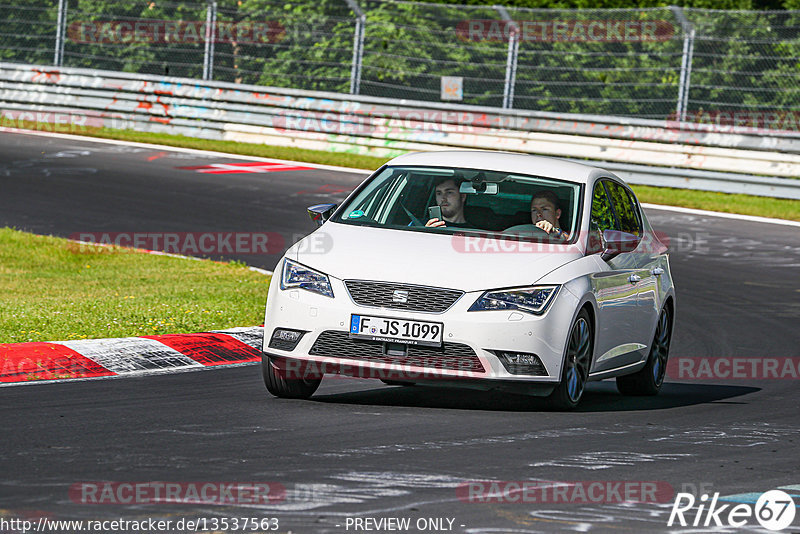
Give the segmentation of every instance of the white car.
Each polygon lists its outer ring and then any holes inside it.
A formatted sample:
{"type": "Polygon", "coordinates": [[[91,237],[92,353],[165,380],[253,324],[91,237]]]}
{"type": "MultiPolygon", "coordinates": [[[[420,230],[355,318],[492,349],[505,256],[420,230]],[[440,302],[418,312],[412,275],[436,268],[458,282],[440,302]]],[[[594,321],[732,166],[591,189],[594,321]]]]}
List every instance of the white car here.
{"type": "Polygon", "coordinates": [[[290,248],[277,265],[266,306],[262,367],[267,390],[278,397],[309,398],[326,373],[381,379],[390,384],[429,384],[505,390],[549,397],[554,406],[567,410],[579,404],[586,382],[615,377],[622,394],[654,395],[663,384],[675,314],[675,296],[666,247],[657,239],[630,187],[612,173],[598,168],[549,158],[494,152],[450,151],[408,154],[394,159],[367,178],[340,206],[325,204],[308,208],[320,228],[290,248]],[[541,198],[549,196],[559,217],[551,225],[535,224],[541,198]],[[449,203],[441,191],[457,186],[449,203]],[[446,221],[444,226],[425,226],[434,218],[446,221]]]}

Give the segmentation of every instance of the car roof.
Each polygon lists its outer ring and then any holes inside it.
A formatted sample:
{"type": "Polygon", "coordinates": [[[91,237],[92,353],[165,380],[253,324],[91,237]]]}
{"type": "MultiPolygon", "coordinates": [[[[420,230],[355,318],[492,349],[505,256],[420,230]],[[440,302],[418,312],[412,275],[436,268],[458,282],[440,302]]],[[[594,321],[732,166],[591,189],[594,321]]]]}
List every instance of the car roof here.
{"type": "Polygon", "coordinates": [[[588,183],[598,176],[615,176],[611,173],[599,168],[554,158],[515,153],[487,151],[451,150],[447,151],[419,152],[399,156],[386,163],[390,166],[402,165],[406,166],[415,165],[441,167],[455,167],[534,175],[583,183],[588,183]]]}

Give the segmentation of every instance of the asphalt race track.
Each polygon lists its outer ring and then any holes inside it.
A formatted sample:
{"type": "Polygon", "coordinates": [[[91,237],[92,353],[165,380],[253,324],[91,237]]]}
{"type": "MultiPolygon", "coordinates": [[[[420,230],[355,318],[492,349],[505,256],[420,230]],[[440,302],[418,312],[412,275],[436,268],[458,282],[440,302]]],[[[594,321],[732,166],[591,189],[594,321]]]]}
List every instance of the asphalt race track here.
{"type": "MultiPolygon", "coordinates": [[[[410,532],[532,533],[541,532],[709,532],[710,527],[667,528],[674,493],[657,503],[581,502],[479,502],[464,497],[463,484],[472,481],[652,482],[697,495],[719,492],[721,500],[754,502],[752,495],[781,487],[800,494],[800,393],[797,379],[671,379],[657,398],[624,398],[610,381],[590,384],[580,409],[572,413],[550,412],[536,399],[493,393],[384,385],[380,382],[328,377],[310,401],[277,400],[266,393],[257,364],[203,372],[0,388],[2,415],[0,502],[1,517],[79,519],[278,518],[279,532],[387,532],[391,529],[354,528],[354,518],[411,518],[410,532]],[[282,495],[271,503],[247,504],[158,503],[154,504],[82,504],[69,491],[74,484],[97,482],[265,482],[282,495]]],[[[20,134],[0,133],[0,226],[67,237],[82,232],[275,232],[288,243],[313,229],[304,209],[309,204],[341,200],[365,175],[314,169],[255,173],[208,174],[179,168],[245,160],[20,134]]],[[[800,358],[800,230],[792,227],[648,209],[652,226],[670,236],[671,261],[677,292],[677,323],[670,357],[800,358]]],[[[281,253],[216,255],[272,270],[281,253]]],[[[744,531],[764,531],[752,517],[744,531]]],[[[788,531],[800,532],[800,516],[788,531]]]]}

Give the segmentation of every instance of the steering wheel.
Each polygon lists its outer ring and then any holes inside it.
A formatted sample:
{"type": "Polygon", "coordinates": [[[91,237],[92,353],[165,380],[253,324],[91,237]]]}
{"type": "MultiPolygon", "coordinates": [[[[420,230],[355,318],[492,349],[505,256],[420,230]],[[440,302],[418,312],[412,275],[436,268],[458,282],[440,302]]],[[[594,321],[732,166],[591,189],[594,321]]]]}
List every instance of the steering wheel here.
{"type": "Polygon", "coordinates": [[[503,233],[509,232],[512,233],[517,233],[521,235],[534,236],[540,237],[544,236],[549,237],[549,233],[538,227],[532,224],[524,224],[522,225],[517,225],[504,229],[503,233]]]}

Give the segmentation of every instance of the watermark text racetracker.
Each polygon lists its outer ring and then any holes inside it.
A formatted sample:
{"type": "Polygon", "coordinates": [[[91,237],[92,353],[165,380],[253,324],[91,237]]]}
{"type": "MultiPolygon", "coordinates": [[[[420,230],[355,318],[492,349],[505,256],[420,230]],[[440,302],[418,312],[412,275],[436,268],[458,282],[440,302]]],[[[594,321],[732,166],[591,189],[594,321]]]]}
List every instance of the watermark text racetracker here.
{"type": "Polygon", "coordinates": [[[682,121],[675,112],[667,118],[667,126],[673,130],[703,131],[709,129],[719,132],[729,132],[749,134],[764,134],[776,131],[791,132],[795,133],[800,132],[800,112],[792,110],[711,110],[687,111],[682,121]]]}
{"type": "Polygon", "coordinates": [[[207,25],[205,21],[138,19],[134,20],[92,20],[72,22],[67,29],[67,39],[82,44],[110,44],[143,43],[163,44],[174,43],[202,43],[209,41],[220,43],[248,44],[275,43],[285,39],[286,30],[279,21],[218,21],[212,25],[207,25]]]}
{"type": "Polygon", "coordinates": [[[558,481],[524,480],[522,481],[473,481],[460,484],[456,489],[457,496],[462,502],[477,503],[520,503],[524,504],[537,503],[564,504],[613,503],[662,503],[671,502],[674,494],[673,486],[663,481],[558,481]]]}
{"type": "Polygon", "coordinates": [[[349,114],[330,112],[322,112],[293,110],[272,117],[268,125],[280,131],[309,131],[333,134],[369,136],[384,135],[394,132],[432,132],[454,134],[459,134],[488,132],[490,128],[509,129],[522,128],[528,119],[524,117],[500,116],[488,118],[486,114],[468,111],[411,109],[388,111],[372,110],[368,113],[353,112],[349,114]]]}
{"type": "Polygon", "coordinates": [[[275,482],[169,482],[149,481],[147,482],[80,482],[71,485],[69,489],[70,501],[80,504],[164,504],[187,503],[222,504],[241,505],[270,504],[284,501],[286,497],[286,489],[282,484],[275,482]]]}
{"type": "Polygon", "coordinates": [[[56,111],[32,111],[10,110],[0,110],[0,127],[25,129],[30,128],[61,133],[83,134],[87,132],[89,127],[103,127],[103,119],[97,116],[79,113],[56,111]]]}
{"type": "MultiPolygon", "coordinates": [[[[274,255],[283,253],[288,246],[304,238],[305,234],[294,234],[285,236],[277,232],[241,232],[219,231],[189,232],[150,232],[142,231],[120,232],[74,232],[68,237],[74,241],[72,247],[74,252],[90,254],[112,250],[112,246],[184,255],[213,254],[223,255],[227,254],[274,255]]],[[[333,237],[323,232],[318,232],[304,239],[298,247],[303,253],[322,254],[329,252],[333,245],[333,237]]]]}
{"type": "Polygon", "coordinates": [[[664,20],[638,21],[632,20],[625,21],[617,20],[522,20],[510,21],[491,19],[474,19],[459,22],[456,28],[456,32],[459,38],[466,41],[507,42],[513,34],[522,42],[649,42],[670,40],[675,33],[675,28],[671,22],[664,20]]]}
{"type": "Polygon", "coordinates": [[[742,379],[761,380],[784,379],[800,380],[800,357],[744,356],[719,356],[717,357],[683,357],[671,358],[667,365],[667,376],[673,379],[696,380],[708,379],[713,380],[742,379]]]}
{"type": "Polygon", "coordinates": [[[77,241],[76,247],[79,252],[90,252],[89,247],[94,244],[133,248],[177,254],[279,254],[285,249],[285,242],[282,234],[271,232],[79,232],[70,235],[70,239],[77,241]]]}
{"type": "MultiPolygon", "coordinates": [[[[548,253],[569,252],[563,246],[566,242],[549,239],[544,232],[536,232],[532,230],[524,232],[507,231],[503,232],[461,231],[455,233],[451,240],[451,245],[454,250],[461,253],[548,253]]],[[[652,235],[647,233],[643,238],[626,241],[621,245],[620,252],[629,252],[645,254],[666,252],[675,253],[691,252],[705,255],[709,250],[709,240],[710,234],[702,232],[684,232],[671,236],[656,230],[652,235]]],[[[570,242],[576,242],[582,247],[589,247],[595,250],[602,249],[603,239],[596,230],[579,234],[574,238],[569,238],[570,242]]]]}
{"type": "MultiPolygon", "coordinates": [[[[293,380],[311,379],[326,376],[330,378],[364,378],[399,381],[442,381],[471,380],[481,376],[470,362],[460,362],[454,365],[455,368],[444,370],[436,367],[442,359],[436,354],[432,353],[428,355],[418,355],[411,361],[405,356],[388,356],[380,362],[370,367],[365,367],[340,361],[320,361],[325,359],[299,360],[288,358],[276,358],[272,363],[281,378],[293,380]]],[[[272,334],[276,338],[280,329],[272,334]]],[[[409,343],[410,348],[415,343],[409,343]]]]}

